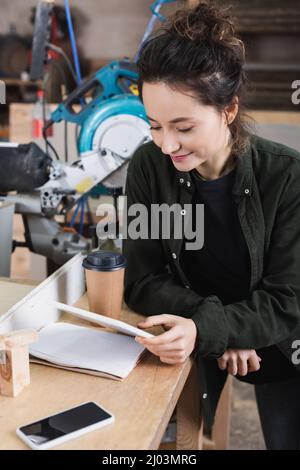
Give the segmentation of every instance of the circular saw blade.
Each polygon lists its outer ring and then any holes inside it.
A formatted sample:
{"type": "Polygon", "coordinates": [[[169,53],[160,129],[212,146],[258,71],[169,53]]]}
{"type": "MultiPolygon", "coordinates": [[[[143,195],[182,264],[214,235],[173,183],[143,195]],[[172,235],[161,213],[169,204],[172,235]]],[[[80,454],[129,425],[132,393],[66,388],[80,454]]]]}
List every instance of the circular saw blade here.
{"type": "Polygon", "coordinates": [[[93,149],[107,149],[124,159],[124,165],[103,181],[103,184],[108,187],[124,187],[125,185],[128,163],[126,160],[131,158],[136,149],[145,142],[151,140],[149,125],[145,120],[140,118],[140,117],[128,114],[120,114],[118,115],[112,116],[101,123],[95,132],[93,140],[93,149]]]}

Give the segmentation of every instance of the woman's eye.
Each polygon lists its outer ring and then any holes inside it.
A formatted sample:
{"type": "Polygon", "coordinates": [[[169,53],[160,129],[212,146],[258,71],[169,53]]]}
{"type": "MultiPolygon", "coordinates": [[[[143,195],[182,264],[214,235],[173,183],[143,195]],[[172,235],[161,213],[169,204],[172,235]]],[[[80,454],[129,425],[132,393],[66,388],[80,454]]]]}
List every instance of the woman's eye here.
{"type": "MultiPolygon", "coordinates": [[[[176,129],[177,131],[182,132],[188,132],[192,130],[193,129],[192,127],[190,128],[180,129],[176,129]]],[[[156,131],[161,130],[161,127],[156,127],[150,126],[150,130],[152,131],[156,131]]]]}
{"type": "Polygon", "coordinates": [[[184,129],[176,129],[180,132],[188,132],[193,129],[191,128],[186,128],[184,129]]]}

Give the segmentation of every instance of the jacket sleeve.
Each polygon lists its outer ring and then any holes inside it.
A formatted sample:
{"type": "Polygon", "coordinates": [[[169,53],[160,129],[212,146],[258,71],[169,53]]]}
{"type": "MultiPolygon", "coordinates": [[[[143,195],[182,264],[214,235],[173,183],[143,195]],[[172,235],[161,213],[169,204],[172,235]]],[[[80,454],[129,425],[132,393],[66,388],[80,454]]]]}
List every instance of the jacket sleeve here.
{"type": "Polygon", "coordinates": [[[271,237],[270,247],[265,258],[264,273],[262,278],[248,299],[224,306],[217,297],[211,298],[209,305],[205,300],[193,317],[199,331],[199,353],[210,355],[209,346],[214,331],[219,330],[215,338],[220,338],[220,324],[223,328],[221,335],[223,340],[219,342],[220,350],[222,353],[222,344],[227,343],[227,348],[246,349],[251,348],[255,349],[278,343],[288,338],[300,323],[300,165],[299,161],[294,161],[290,168],[289,182],[286,186],[281,196],[271,237]]]}

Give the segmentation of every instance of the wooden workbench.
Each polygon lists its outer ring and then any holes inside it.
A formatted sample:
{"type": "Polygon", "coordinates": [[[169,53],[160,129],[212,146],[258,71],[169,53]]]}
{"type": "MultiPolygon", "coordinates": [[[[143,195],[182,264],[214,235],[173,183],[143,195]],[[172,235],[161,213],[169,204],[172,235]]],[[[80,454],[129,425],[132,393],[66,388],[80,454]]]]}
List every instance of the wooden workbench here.
{"type": "MultiPolygon", "coordinates": [[[[16,398],[0,396],[0,449],[26,449],[25,445],[16,435],[15,430],[19,426],[87,401],[95,401],[115,415],[115,423],[56,447],[58,449],[137,449],[157,449],[177,403],[177,449],[200,449],[202,445],[202,430],[199,403],[199,395],[196,371],[190,358],[183,364],[174,366],[161,363],[157,357],[149,354],[130,374],[124,381],[120,382],[93,376],[35,364],[30,364],[31,382],[16,398]]],[[[0,294],[10,289],[10,300],[19,299],[24,291],[24,285],[2,281],[0,285],[0,294]]],[[[135,325],[142,317],[125,308],[122,312],[122,319],[135,325]]],[[[87,308],[87,301],[84,295],[76,305],[87,308]]]]}

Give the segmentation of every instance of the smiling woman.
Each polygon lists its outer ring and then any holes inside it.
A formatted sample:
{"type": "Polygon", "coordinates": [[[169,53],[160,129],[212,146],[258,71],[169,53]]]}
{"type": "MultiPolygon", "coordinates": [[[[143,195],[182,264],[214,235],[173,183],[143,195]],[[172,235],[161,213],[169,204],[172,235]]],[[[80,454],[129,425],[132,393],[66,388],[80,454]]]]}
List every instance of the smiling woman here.
{"type": "Polygon", "coordinates": [[[231,151],[232,147],[231,134],[226,120],[233,121],[238,111],[237,105],[229,106],[222,114],[214,106],[202,104],[196,96],[190,92],[185,93],[163,82],[144,82],[142,94],[145,107],[153,117],[149,118],[151,125],[151,130],[154,143],[160,148],[164,154],[170,157],[175,167],[180,171],[190,171],[196,169],[202,177],[214,179],[228,173],[232,168],[231,151]],[[172,120],[172,116],[178,116],[172,120]],[[214,139],[210,138],[213,134],[214,139]]]}
{"type": "Polygon", "coordinates": [[[125,278],[125,300],[129,307],[149,317],[138,326],[145,328],[162,324],[167,331],[157,337],[136,339],[166,364],[183,363],[192,353],[196,356],[202,391],[202,408],[207,428],[211,427],[218,400],[228,373],[242,380],[255,384],[260,417],[267,447],[271,449],[300,449],[300,393],[300,364],[293,362],[293,344],[300,336],[300,231],[299,220],[300,154],[289,147],[252,135],[247,128],[242,108],[245,79],[244,64],[244,45],[236,35],[230,12],[217,8],[212,2],[201,2],[193,9],[180,10],[170,17],[165,27],[143,45],[139,60],[139,89],[151,126],[153,141],[141,146],[130,161],[126,186],[128,215],[133,204],[143,204],[149,215],[153,205],[181,205],[180,215],[188,225],[190,215],[185,209],[189,203],[195,213],[200,204],[204,205],[204,228],[204,245],[187,250],[184,235],[179,240],[175,235],[176,224],[170,220],[170,237],[163,237],[161,230],[156,238],[127,238],[124,242],[124,252],[128,262],[125,278]]]}
{"type": "MultiPolygon", "coordinates": [[[[188,15],[185,10],[179,10],[169,21],[166,27],[156,36],[151,39],[145,44],[139,60],[139,90],[147,111],[145,84],[166,85],[156,97],[160,100],[168,88],[174,92],[179,90],[183,95],[181,101],[183,106],[182,113],[171,120],[182,124],[181,116],[185,116],[185,125],[177,128],[185,131],[191,127],[187,125],[191,117],[196,115],[198,120],[205,108],[212,107],[214,112],[222,115],[223,120],[226,124],[228,138],[228,129],[230,133],[232,152],[237,154],[243,151],[247,143],[247,122],[243,110],[243,101],[245,89],[245,75],[244,68],[245,54],[243,42],[234,34],[234,25],[228,11],[221,11],[212,5],[208,7],[202,1],[200,6],[190,10],[188,15]],[[190,116],[186,109],[184,96],[189,96],[194,102],[194,108],[190,116]],[[202,105],[202,109],[195,109],[197,103],[202,105]]],[[[165,103],[168,107],[164,107],[164,102],[153,99],[151,109],[160,103],[165,112],[172,110],[174,115],[173,105],[170,108],[170,102],[165,103]]],[[[149,111],[149,115],[157,121],[156,116],[149,111]]],[[[155,121],[152,128],[157,129],[155,121]]]]}

